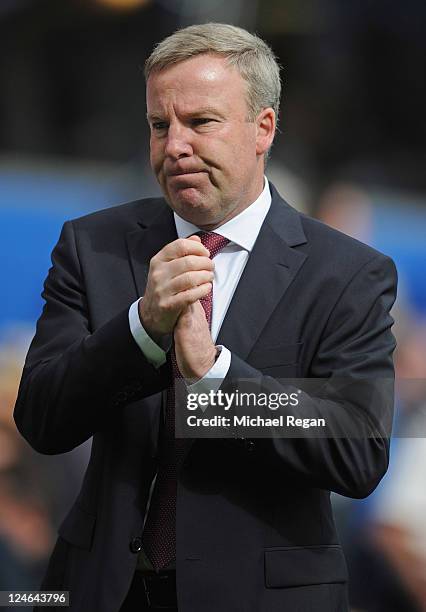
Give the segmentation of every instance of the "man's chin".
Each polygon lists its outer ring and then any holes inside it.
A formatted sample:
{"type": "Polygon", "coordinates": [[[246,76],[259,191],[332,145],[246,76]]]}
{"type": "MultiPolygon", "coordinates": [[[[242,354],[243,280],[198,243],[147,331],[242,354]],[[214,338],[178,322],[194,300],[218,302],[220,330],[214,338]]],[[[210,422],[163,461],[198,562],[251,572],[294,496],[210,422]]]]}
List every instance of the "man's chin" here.
{"type": "Polygon", "coordinates": [[[206,200],[206,196],[200,192],[198,188],[192,186],[183,188],[182,188],[169,192],[170,196],[170,200],[177,206],[182,207],[189,207],[198,208],[202,207],[206,200]]]}
{"type": "Polygon", "coordinates": [[[202,225],[214,223],[215,220],[213,210],[213,204],[198,190],[194,188],[187,188],[179,190],[178,193],[168,194],[167,200],[171,208],[183,219],[196,225],[202,225]]]}

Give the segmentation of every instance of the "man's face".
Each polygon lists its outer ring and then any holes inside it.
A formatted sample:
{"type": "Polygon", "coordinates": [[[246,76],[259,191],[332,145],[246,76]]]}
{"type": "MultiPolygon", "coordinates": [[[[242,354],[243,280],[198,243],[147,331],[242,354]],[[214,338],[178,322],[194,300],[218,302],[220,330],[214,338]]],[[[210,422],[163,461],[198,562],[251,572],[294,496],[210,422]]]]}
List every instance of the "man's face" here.
{"type": "Polygon", "coordinates": [[[253,202],[262,191],[264,166],[263,155],[270,143],[260,120],[249,122],[246,98],[247,84],[235,68],[227,66],[225,58],[204,53],[151,74],[147,84],[147,111],[151,132],[150,148],[152,168],[171,208],[183,218],[205,229],[214,229],[236,215],[253,202]]]}

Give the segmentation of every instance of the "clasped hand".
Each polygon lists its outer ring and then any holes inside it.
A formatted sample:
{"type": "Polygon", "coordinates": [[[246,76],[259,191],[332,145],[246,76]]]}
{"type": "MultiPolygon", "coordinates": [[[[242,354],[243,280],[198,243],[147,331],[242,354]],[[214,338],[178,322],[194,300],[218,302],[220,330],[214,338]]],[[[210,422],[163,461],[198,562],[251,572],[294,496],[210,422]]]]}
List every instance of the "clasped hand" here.
{"type": "Polygon", "coordinates": [[[203,246],[199,237],[195,235],[185,239],[178,239],[167,245],[151,259],[144,299],[139,301],[139,316],[144,329],[157,344],[162,336],[173,333],[176,358],[179,369],[184,377],[190,379],[201,379],[210,369],[215,362],[216,351],[202,305],[199,300],[211,292],[214,275],[214,264],[209,255],[209,251],[203,246]]]}

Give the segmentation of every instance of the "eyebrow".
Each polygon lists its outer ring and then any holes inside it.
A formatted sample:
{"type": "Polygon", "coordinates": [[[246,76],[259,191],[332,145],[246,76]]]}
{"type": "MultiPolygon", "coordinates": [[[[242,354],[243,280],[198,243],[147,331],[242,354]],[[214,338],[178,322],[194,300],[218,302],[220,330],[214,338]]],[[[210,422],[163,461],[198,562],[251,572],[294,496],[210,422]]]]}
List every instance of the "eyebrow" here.
{"type": "MultiPolygon", "coordinates": [[[[225,118],[223,114],[213,107],[204,107],[187,113],[185,114],[189,117],[199,117],[203,115],[207,115],[211,114],[223,119],[225,118]]],[[[156,114],[151,114],[147,113],[146,116],[148,122],[159,121],[164,121],[164,117],[160,115],[156,114]]]]}
{"type": "Polygon", "coordinates": [[[202,108],[197,110],[193,112],[188,113],[189,115],[194,116],[204,115],[209,114],[213,114],[220,117],[224,117],[223,116],[216,108],[212,107],[204,107],[202,108]]]}
{"type": "Polygon", "coordinates": [[[146,113],[146,117],[148,121],[149,122],[156,121],[160,121],[163,119],[158,115],[151,115],[148,113],[146,113]]]}

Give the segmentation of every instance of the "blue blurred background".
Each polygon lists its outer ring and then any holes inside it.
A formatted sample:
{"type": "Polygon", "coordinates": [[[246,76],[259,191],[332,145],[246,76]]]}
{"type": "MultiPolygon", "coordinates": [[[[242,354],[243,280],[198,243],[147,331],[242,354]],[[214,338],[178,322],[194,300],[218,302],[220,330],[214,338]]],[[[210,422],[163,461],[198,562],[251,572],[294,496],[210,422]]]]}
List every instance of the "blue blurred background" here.
{"type": "Polygon", "coordinates": [[[390,471],[374,494],[367,500],[355,501],[333,496],[335,514],[349,563],[351,604],[354,612],[426,611],[426,390],[426,162],[426,3],[422,0],[367,0],[351,3],[338,0],[88,0],[0,0],[0,257],[3,273],[0,306],[0,589],[37,589],[54,542],[55,531],[77,493],[90,451],[90,442],[63,456],[46,457],[35,454],[15,431],[12,412],[23,361],[42,306],[40,291],[50,263],[50,254],[65,220],[128,200],[159,193],[149,168],[144,82],[141,67],[156,42],[179,27],[198,22],[221,21],[242,26],[256,32],[271,44],[283,67],[283,97],[279,130],[266,174],[291,204],[394,257],[400,276],[400,292],[394,312],[397,341],[398,408],[390,471]]]}

